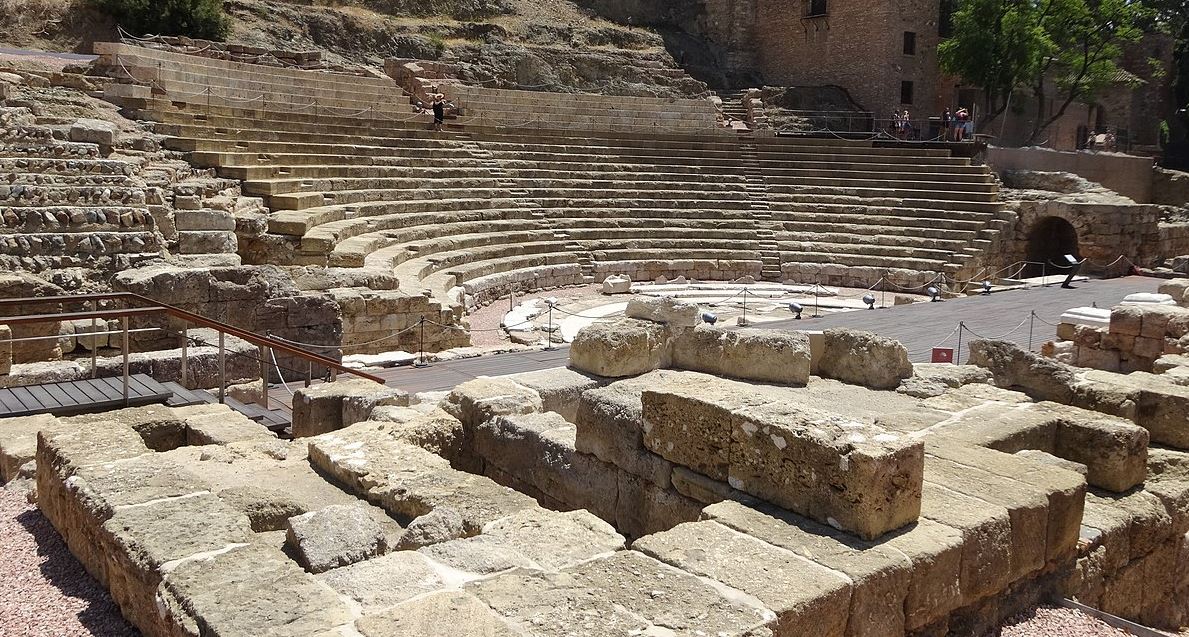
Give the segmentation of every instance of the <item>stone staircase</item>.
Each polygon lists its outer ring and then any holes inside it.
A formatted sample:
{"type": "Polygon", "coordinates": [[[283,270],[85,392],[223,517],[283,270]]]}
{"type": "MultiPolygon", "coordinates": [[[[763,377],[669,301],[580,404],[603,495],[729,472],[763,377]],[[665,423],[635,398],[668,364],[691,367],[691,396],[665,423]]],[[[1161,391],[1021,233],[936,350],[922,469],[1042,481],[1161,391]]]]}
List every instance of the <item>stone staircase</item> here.
{"type": "MultiPolygon", "coordinates": [[[[765,137],[729,132],[618,131],[580,128],[589,120],[557,121],[557,128],[515,128],[462,123],[435,134],[420,119],[289,111],[243,104],[187,102],[181,92],[173,94],[168,84],[109,96],[139,119],[151,121],[169,148],[186,153],[194,164],[215,168],[223,178],[242,180],[245,194],[264,198],[272,209],[267,228],[275,252],[259,257],[272,263],[373,268],[399,278],[403,289],[424,290],[446,303],[461,289],[478,302],[518,289],[540,289],[587,282],[623,272],[638,280],[680,275],[702,279],[760,278],[869,286],[892,270],[903,285],[945,274],[956,279],[979,266],[1003,226],[996,185],[985,168],[950,156],[949,151],[914,147],[877,147],[867,142],[833,139],[765,137]]],[[[360,91],[353,77],[334,89],[322,73],[308,88],[285,77],[258,88],[284,93],[269,98],[284,104],[308,103],[312,96],[360,91]]],[[[197,66],[188,75],[228,91],[225,78],[213,70],[203,78],[197,66]]],[[[654,108],[658,120],[668,107],[642,101],[639,112],[654,108]]]]}

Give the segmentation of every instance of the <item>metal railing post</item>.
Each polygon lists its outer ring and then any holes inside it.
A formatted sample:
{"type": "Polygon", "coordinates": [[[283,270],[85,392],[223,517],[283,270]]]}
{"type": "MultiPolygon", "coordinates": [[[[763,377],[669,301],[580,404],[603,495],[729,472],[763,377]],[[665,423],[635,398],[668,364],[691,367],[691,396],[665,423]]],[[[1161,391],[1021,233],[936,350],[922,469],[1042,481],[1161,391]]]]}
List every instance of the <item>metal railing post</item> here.
{"type": "Polygon", "coordinates": [[[219,382],[218,395],[218,401],[221,405],[225,400],[225,390],[226,386],[225,377],[225,337],[224,332],[219,331],[218,344],[218,378],[219,382]]]}
{"type": "Polygon", "coordinates": [[[187,387],[188,375],[188,329],[183,322],[182,331],[180,373],[180,383],[183,387],[187,387]]]}
{"type": "Polygon", "coordinates": [[[312,384],[313,374],[313,361],[308,361],[308,366],[307,373],[305,381],[305,387],[309,388],[312,384]]]}
{"type": "Polygon", "coordinates": [[[122,331],[122,341],[121,345],[122,353],[122,371],[123,397],[125,406],[129,405],[129,374],[130,370],[129,351],[129,321],[127,316],[121,317],[122,331]]]}
{"type": "MultiPolygon", "coordinates": [[[[91,364],[91,379],[97,378],[97,348],[94,334],[97,332],[97,322],[96,318],[92,317],[91,322],[91,332],[92,334],[90,342],[91,364]]],[[[98,301],[92,301],[88,303],[92,311],[98,311],[98,301]]]]}
{"type": "Polygon", "coordinates": [[[269,370],[267,362],[269,356],[270,350],[267,346],[259,346],[261,366],[261,382],[262,400],[261,405],[266,409],[268,408],[269,398],[269,370]]]}

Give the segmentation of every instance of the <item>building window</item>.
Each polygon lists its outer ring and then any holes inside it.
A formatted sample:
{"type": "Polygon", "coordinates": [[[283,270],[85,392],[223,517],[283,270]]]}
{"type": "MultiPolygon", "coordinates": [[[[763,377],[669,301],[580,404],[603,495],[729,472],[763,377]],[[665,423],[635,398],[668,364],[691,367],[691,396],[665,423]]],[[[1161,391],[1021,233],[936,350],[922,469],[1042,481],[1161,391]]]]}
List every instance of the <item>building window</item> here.
{"type": "Polygon", "coordinates": [[[912,81],[901,81],[901,104],[913,104],[914,85],[912,81]]]}
{"type": "Polygon", "coordinates": [[[940,0],[938,27],[940,38],[948,38],[952,36],[953,24],[954,0],[940,0]]]}
{"type": "Polygon", "coordinates": [[[903,35],[903,53],[906,55],[916,55],[916,32],[906,32],[903,35]]]}
{"type": "Polygon", "coordinates": [[[827,0],[809,0],[807,16],[811,17],[818,16],[823,16],[827,14],[827,0]]]}

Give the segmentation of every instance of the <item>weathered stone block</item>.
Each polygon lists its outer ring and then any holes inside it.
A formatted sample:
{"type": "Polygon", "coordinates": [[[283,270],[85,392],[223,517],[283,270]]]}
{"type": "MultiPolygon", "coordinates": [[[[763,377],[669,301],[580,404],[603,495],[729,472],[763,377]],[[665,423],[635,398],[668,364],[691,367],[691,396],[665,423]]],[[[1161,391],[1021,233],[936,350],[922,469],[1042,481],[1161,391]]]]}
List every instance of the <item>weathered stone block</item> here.
{"type": "Polygon", "coordinates": [[[578,452],[574,449],[575,427],[553,412],[532,414],[495,417],[479,426],[475,434],[475,450],[487,462],[569,508],[586,509],[604,519],[615,519],[617,472],[615,466],[578,452]]]}
{"type": "Polygon", "coordinates": [[[447,588],[441,568],[425,555],[415,551],[397,551],[381,556],[321,572],[318,579],[340,594],[349,598],[359,605],[364,614],[376,612],[421,595],[447,588]]]}
{"type": "Polygon", "coordinates": [[[810,339],[802,333],[782,330],[762,330],[752,329],[730,330],[701,325],[693,330],[687,330],[675,336],[673,342],[672,367],[710,374],[763,382],[802,386],[808,382],[810,371],[810,339]]]}
{"type": "Polygon", "coordinates": [[[866,637],[882,636],[894,637],[905,633],[905,601],[911,578],[911,564],[903,554],[880,543],[866,543],[786,511],[767,506],[749,506],[737,502],[727,501],[705,508],[704,517],[813,561],[822,566],[845,575],[853,583],[845,634],[866,637]]]}
{"type": "Polygon", "coordinates": [[[894,389],[905,379],[912,375],[912,365],[909,361],[907,351],[899,342],[867,332],[851,330],[833,329],[824,331],[825,345],[823,355],[818,366],[821,376],[878,389],[894,389]]]}
{"type": "Polygon", "coordinates": [[[535,390],[519,384],[508,378],[478,378],[458,385],[453,389],[443,402],[443,408],[449,413],[460,420],[467,431],[471,432],[481,424],[497,416],[528,414],[542,411],[543,403],[540,394],[535,390]]]}
{"type": "Polygon", "coordinates": [[[670,360],[671,342],[671,332],[667,325],[627,318],[616,321],[594,324],[579,331],[571,345],[570,354],[570,366],[577,370],[605,377],[618,377],[639,375],[668,365],[670,360]]]}
{"type": "Polygon", "coordinates": [[[1001,387],[1021,391],[1038,400],[1047,400],[1070,405],[1074,394],[1072,387],[1075,381],[1074,371],[1068,366],[1028,352],[1007,341],[973,341],[970,346],[970,363],[986,368],[994,375],[996,384],[1001,387]]]}
{"type": "Polygon", "coordinates": [[[936,484],[927,482],[923,486],[922,517],[959,531],[963,537],[962,546],[961,571],[959,578],[963,606],[1001,591],[1010,583],[1011,549],[1011,526],[1008,511],[1003,507],[961,494],[936,484]]]}
{"type": "Polygon", "coordinates": [[[628,301],[625,316],[630,319],[640,319],[669,325],[676,328],[687,328],[697,326],[701,321],[697,304],[676,299],[672,297],[660,297],[636,295],[628,301]]]}
{"type": "Polygon", "coordinates": [[[603,384],[601,380],[568,368],[551,369],[510,375],[505,378],[537,392],[541,399],[543,410],[557,413],[570,422],[576,422],[582,392],[599,387],[603,384]]]}
{"type": "Polygon", "coordinates": [[[776,617],[773,612],[751,600],[725,596],[705,581],[635,551],[621,551],[610,556],[588,561],[558,573],[517,570],[468,585],[467,590],[514,624],[532,626],[532,634],[544,637],[561,637],[573,634],[576,625],[589,635],[691,634],[700,631],[710,634],[743,634],[766,625],[776,617]]]}
{"type": "MultiPolygon", "coordinates": [[[[712,521],[703,521],[678,525],[670,530],[644,537],[633,543],[633,549],[679,568],[686,572],[710,578],[754,596],[777,614],[777,620],[771,627],[776,635],[811,635],[825,637],[842,637],[846,632],[852,597],[852,582],[835,570],[824,567],[794,551],[778,547],[712,521]]],[[[850,634],[872,634],[867,631],[850,634]]]]}
{"type": "Polygon", "coordinates": [[[626,536],[634,538],[669,529],[678,524],[697,520],[704,505],[698,501],[683,495],[672,488],[661,488],[651,481],[620,470],[618,474],[615,522],[616,528],[626,536]]]}
{"type": "Polygon", "coordinates": [[[367,560],[387,550],[385,534],[379,525],[369,514],[367,505],[361,503],[356,505],[336,505],[290,518],[287,525],[288,543],[295,551],[308,571],[317,573],[367,560]]]}
{"type": "Polygon", "coordinates": [[[102,120],[84,118],[76,121],[72,124],[69,133],[70,141],[93,143],[109,147],[114,145],[120,129],[113,123],[102,120]]]}
{"type": "Polygon", "coordinates": [[[769,402],[739,407],[711,402],[695,387],[670,386],[661,391],[645,391],[642,396],[645,425],[645,445],[666,459],[719,481],[727,480],[732,487],[824,523],[869,539],[914,521],[919,516],[923,444],[875,426],[803,406],[769,402]]]}
{"type": "MultiPolygon", "coordinates": [[[[302,570],[278,548],[256,543],[216,553],[204,559],[186,561],[167,574],[158,594],[167,620],[175,626],[196,625],[200,617],[202,630],[215,634],[260,635],[306,635],[319,634],[350,622],[354,615],[337,593],[302,570]]],[[[176,629],[166,634],[179,634],[176,629]]]]}
{"type": "Polygon", "coordinates": [[[0,375],[6,375],[10,373],[13,361],[12,350],[12,330],[6,325],[0,325],[0,375]]]}
{"type": "Polygon", "coordinates": [[[643,445],[643,418],[641,394],[644,389],[671,376],[670,372],[656,371],[634,379],[619,381],[607,387],[589,390],[582,394],[575,420],[577,426],[575,444],[576,451],[593,455],[601,460],[615,465],[624,471],[640,477],[663,489],[669,487],[672,464],[649,451],[643,445]]]}
{"type": "Polygon", "coordinates": [[[293,437],[309,437],[336,430],[367,419],[376,406],[407,406],[409,402],[408,394],[399,389],[382,385],[366,379],[352,378],[298,389],[293,398],[293,437]]]}
{"type": "Polygon", "coordinates": [[[521,637],[526,634],[518,629],[514,629],[488,606],[469,593],[461,591],[442,591],[425,595],[372,614],[367,614],[355,622],[356,629],[365,637],[521,637]]]}

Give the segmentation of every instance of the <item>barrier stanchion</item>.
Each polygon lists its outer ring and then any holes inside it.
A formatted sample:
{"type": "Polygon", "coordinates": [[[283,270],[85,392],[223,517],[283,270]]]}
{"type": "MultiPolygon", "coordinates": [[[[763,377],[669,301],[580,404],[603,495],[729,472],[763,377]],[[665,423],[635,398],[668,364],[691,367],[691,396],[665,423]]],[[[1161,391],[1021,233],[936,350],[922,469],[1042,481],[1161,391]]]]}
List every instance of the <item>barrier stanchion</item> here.
{"type": "Polygon", "coordinates": [[[962,340],[963,332],[965,328],[964,322],[960,321],[959,323],[957,348],[955,354],[955,364],[959,365],[961,364],[962,344],[962,340]]]}
{"type": "Polygon", "coordinates": [[[414,362],[414,367],[423,368],[428,366],[425,356],[424,340],[425,318],[423,314],[419,322],[420,330],[419,344],[420,360],[414,362]]]}

